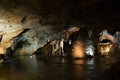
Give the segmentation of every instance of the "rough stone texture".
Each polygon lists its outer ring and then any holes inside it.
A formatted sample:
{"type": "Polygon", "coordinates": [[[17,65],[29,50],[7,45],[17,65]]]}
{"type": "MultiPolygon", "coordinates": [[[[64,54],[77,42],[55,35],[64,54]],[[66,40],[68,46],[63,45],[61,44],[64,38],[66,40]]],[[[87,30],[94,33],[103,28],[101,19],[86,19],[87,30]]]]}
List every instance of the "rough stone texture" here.
{"type": "Polygon", "coordinates": [[[0,34],[1,38],[0,43],[0,52],[1,54],[5,54],[6,53],[6,49],[12,46],[13,44],[13,38],[20,34],[24,29],[18,20],[14,18],[14,16],[8,12],[7,13],[4,9],[3,11],[1,7],[0,9],[1,10],[0,15],[0,34]]]}
{"type": "Polygon", "coordinates": [[[59,24],[59,22],[56,23],[54,21],[57,19],[56,16],[49,15],[50,18],[49,18],[44,21],[44,20],[45,19],[38,15],[38,12],[34,12],[34,10],[31,11],[30,7],[22,6],[20,5],[14,8],[9,8],[5,9],[2,7],[0,7],[0,35],[2,39],[1,40],[0,49],[1,47],[1,53],[5,53],[6,48],[12,46],[12,49],[15,49],[15,54],[22,55],[27,54],[31,54],[35,51],[40,47],[44,46],[46,43],[48,39],[54,40],[55,39],[60,39],[60,37],[64,37],[65,36],[61,36],[63,29],[62,30],[63,25],[59,24]],[[23,34],[22,33],[22,37],[18,36],[17,38],[16,36],[21,33],[24,29],[28,29],[29,28],[30,30],[23,34]],[[26,43],[22,44],[19,44],[21,40],[22,41],[23,41],[26,40],[26,43]],[[17,48],[18,44],[22,46],[23,47],[18,47],[17,48]],[[45,24],[42,22],[47,22],[48,24],[45,23],[45,24]],[[60,29],[55,29],[58,28],[60,29]],[[54,23],[52,24],[50,23],[54,23]],[[56,18],[53,18],[54,17],[56,18]],[[55,23],[55,26],[54,24],[55,23]]]}
{"type": "Polygon", "coordinates": [[[99,37],[98,49],[98,53],[101,53],[103,55],[109,55],[114,52],[115,52],[115,49],[117,52],[117,48],[116,41],[115,37],[110,34],[103,34],[103,35],[99,37]],[[109,42],[104,42],[102,43],[103,40],[109,40],[109,42]]]}
{"type": "Polygon", "coordinates": [[[63,31],[71,25],[80,26],[83,24],[89,28],[89,29],[93,29],[94,36],[96,37],[99,32],[103,29],[106,28],[110,30],[113,34],[115,30],[119,30],[119,25],[118,23],[120,19],[119,14],[119,7],[115,7],[120,5],[116,3],[120,2],[117,0],[92,0],[91,1],[85,0],[10,0],[12,1],[6,0],[1,0],[0,5],[0,36],[4,34],[5,33],[9,33],[9,34],[16,31],[20,29],[24,29],[29,28],[30,30],[20,36],[15,37],[14,41],[12,46],[15,51],[16,54],[32,54],[36,49],[45,45],[48,39],[53,39],[51,40],[58,39],[65,36],[62,32],[63,31]],[[111,9],[111,5],[116,5],[111,9]],[[111,25],[113,23],[116,25],[111,25]],[[98,25],[93,25],[96,24],[98,25]]]}

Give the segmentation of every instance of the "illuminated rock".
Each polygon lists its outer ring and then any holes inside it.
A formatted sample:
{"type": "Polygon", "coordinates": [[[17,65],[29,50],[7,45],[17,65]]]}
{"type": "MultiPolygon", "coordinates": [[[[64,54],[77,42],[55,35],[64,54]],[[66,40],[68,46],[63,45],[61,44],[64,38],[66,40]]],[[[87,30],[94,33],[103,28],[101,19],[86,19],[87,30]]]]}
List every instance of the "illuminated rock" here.
{"type": "Polygon", "coordinates": [[[85,48],[85,51],[86,55],[90,56],[94,56],[95,54],[95,47],[91,44],[89,45],[85,48]]]}
{"type": "Polygon", "coordinates": [[[93,35],[92,31],[88,31],[88,38],[85,43],[86,43],[85,46],[85,52],[87,56],[94,56],[95,54],[95,50],[94,43],[92,39],[92,33],[93,35]]]}
{"type": "Polygon", "coordinates": [[[99,51],[102,55],[109,55],[111,49],[113,45],[113,43],[112,45],[109,41],[108,43],[98,43],[98,47],[99,51]]]}
{"type": "Polygon", "coordinates": [[[5,54],[7,49],[7,48],[11,47],[14,43],[14,38],[24,31],[24,28],[23,28],[21,23],[20,23],[19,19],[15,19],[16,17],[12,15],[11,14],[9,18],[8,18],[4,16],[6,15],[2,16],[4,18],[1,18],[0,23],[0,54],[5,54]]]}
{"type": "Polygon", "coordinates": [[[80,27],[70,27],[72,28],[68,28],[68,29],[63,31],[64,35],[65,33],[66,40],[69,40],[72,33],[77,32],[80,30],[80,27]]]}
{"type": "Polygon", "coordinates": [[[100,36],[99,39],[98,48],[98,52],[102,54],[103,55],[110,55],[112,52],[113,54],[113,52],[116,47],[115,48],[116,43],[116,39],[111,35],[106,31],[108,30],[104,30],[100,36]]]}
{"type": "Polygon", "coordinates": [[[23,29],[22,29],[15,31],[15,32],[3,34],[1,39],[0,46],[0,52],[1,54],[5,54],[6,53],[6,49],[12,46],[13,45],[13,41],[14,37],[18,36],[22,31],[23,33],[23,29]]]}
{"type": "Polygon", "coordinates": [[[72,55],[72,56],[74,59],[81,58],[85,57],[85,49],[84,51],[85,47],[84,42],[82,40],[78,40],[74,42],[76,43],[73,44],[72,55]]]}
{"type": "Polygon", "coordinates": [[[79,31],[72,34],[70,37],[73,42],[72,47],[72,54],[71,54],[74,59],[79,59],[84,57],[87,55],[85,53],[86,41],[88,38],[88,33],[87,28],[83,26],[84,27],[81,27],[79,31]]]}

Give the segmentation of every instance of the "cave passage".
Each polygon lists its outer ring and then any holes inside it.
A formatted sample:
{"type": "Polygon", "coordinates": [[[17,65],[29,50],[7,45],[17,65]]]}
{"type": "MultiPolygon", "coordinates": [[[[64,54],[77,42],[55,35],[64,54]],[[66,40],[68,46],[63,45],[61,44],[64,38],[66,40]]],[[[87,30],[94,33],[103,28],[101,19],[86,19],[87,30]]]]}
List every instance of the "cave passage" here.
{"type": "Polygon", "coordinates": [[[120,80],[120,40],[120,4],[119,6],[120,0],[0,0],[0,80],[120,80]]]}

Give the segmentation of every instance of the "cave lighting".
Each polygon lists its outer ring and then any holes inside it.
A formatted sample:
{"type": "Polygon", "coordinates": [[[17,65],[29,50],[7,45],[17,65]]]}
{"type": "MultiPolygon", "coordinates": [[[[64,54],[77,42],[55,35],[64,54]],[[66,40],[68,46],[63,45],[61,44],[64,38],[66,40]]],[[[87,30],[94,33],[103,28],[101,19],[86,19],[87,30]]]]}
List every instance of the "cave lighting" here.
{"type": "Polygon", "coordinates": [[[99,43],[98,46],[99,52],[102,54],[108,55],[108,54],[110,51],[112,47],[112,44],[108,42],[109,43],[99,43]]]}
{"type": "Polygon", "coordinates": [[[85,50],[85,52],[87,55],[94,56],[94,52],[95,54],[94,49],[95,49],[93,45],[89,45],[85,50]]]}
{"type": "Polygon", "coordinates": [[[78,58],[82,58],[85,57],[84,50],[84,42],[80,41],[76,41],[74,45],[73,44],[72,55],[74,59],[78,58]]]}
{"type": "Polygon", "coordinates": [[[116,39],[113,37],[115,36],[110,34],[106,31],[108,30],[103,30],[100,34],[98,46],[98,51],[103,55],[109,55],[109,53],[110,53],[112,48],[115,48],[113,47],[116,43],[116,39]]]}

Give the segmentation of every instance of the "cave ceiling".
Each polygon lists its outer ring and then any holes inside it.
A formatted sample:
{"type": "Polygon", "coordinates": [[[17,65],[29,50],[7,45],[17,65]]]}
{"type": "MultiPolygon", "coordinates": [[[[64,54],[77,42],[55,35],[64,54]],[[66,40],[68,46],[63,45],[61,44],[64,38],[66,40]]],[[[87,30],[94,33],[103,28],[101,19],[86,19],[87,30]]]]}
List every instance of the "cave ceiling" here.
{"type": "MultiPolygon", "coordinates": [[[[44,18],[41,23],[45,24],[43,23],[47,22],[52,24],[54,25],[57,21],[61,22],[58,24],[64,24],[64,23],[68,24],[76,22],[82,23],[84,22],[95,23],[96,21],[105,23],[114,22],[114,23],[118,22],[120,18],[119,15],[119,10],[120,8],[119,3],[120,1],[118,0],[1,0],[0,4],[2,8],[3,8],[8,11],[11,11],[16,9],[20,9],[22,13],[28,12],[27,14],[24,14],[26,17],[28,13],[30,14],[34,14],[40,16],[44,18]],[[50,20],[47,19],[49,18],[50,20]],[[23,9],[24,8],[26,9],[23,9]]],[[[18,15],[18,14],[19,13],[15,14],[18,15]]]]}
{"type": "Polygon", "coordinates": [[[10,25],[17,24],[21,25],[26,28],[30,28],[32,27],[44,25],[44,27],[47,25],[49,25],[48,30],[49,28],[56,32],[61,31],[71,26],[79,26],[83,24],[85,25],[88,24],[90,25],[97,24],[97,25],[93,25],[97,28],[98,25],[102,26],[100,27],[105,27],[102,25],[113,28],[116,30],[119,28],[120,14],[119,9],[120,11],[120,4],[119,6],[120,1],[118,0],[1,0],[0,5],[0,23],[5,20],[5,23],[2,24],[6,24],[6,22],[9,22],[10,25]]]}

